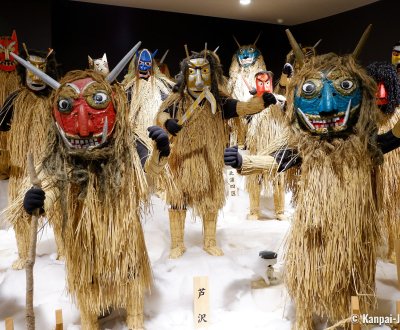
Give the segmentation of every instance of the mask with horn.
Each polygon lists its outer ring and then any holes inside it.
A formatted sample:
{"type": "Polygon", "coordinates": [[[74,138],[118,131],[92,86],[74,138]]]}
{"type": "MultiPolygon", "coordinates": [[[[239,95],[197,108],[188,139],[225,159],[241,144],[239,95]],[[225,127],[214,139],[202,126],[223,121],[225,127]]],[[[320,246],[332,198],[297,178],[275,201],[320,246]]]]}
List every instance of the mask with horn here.
{"type": "MultiPolygon", "coordinates": [[[[319,39],[313,46],[307,46],[303,47],[300,43],[299,45],[304,55],[304,58],[307,59],[317,55],[317,51],[316,49],[322,40],[323,39],[319,39]]],[[[292,65],[293,65],[296,70],[300,67],[299,66],[296,60],[295,61],[296,58],[292,49],[287,55],[286,58],[286,62],[291,64],[292,65]]]]}
{"type": "Polygon", "coordinates": [[[136,57],[136,61],[137,73],[139,78],[147,80],[152,74],[153,70],[153,60],[158,51],[158,50],[152,53],[147,49],[142,49],[141,51],[137,52],[136,57]]]}
{"type": "Polygon", "coordinates": [[[371,26],[369,26],[364,33],[360,41],[351,56],[346,58],[342,58],[332,53],[315,57],[314,61],[305,61],[305,56],[300,47],[289,30],[286,30],[292,48],[300,67],[298,75],[293,83],[295,84],[294,109],[296,120],[301,128],[312,133],[312,134],[333,137],[338,136],[346,136],[348,132],[352,131],[353,127],[358,120],[363,93],[358,73],[353,69],[354,61],[358,56],[370,30],[371,26]],[[340,67],[335,66],[335,62],[340,62],[340,67]]]}
{"type": "Polygon", "coordinates": [[[0,70],[10,72],[10,71],[14,71],[16,69],[16,65],[17,63],[11,53],[19,54],[18,53],[18,44],[17,35],[15,31],[16,30],[14,30],[11,36],[0,36],[0,70]]]}
{"type": "Polygon", "coordinates": [[[105,77],[100,74],[95,72],[73,71],[66,75],[61,84],[27,61],[14,54],[13,55],[19,63],[32,72],[52,88],[56,90],[54,100],[53,109],[53,113],[58,131],[67,148],[72,149],[90,150],[104,146],[112,135],[116,124],[116,110],[114,106],[114,97],[113,90],[111,85],[135,53],[140,46],[141,42],[138,42],[125,56],[109,74],[105,77]]]}
{"type": "MultiPolygon", "coordinates": [[[[38,69],[44,72],[51,77],[58,80],[57,62],[56,64],[55,54],[52,48],[47,51],[29,50],[23,42],[23,49],[22,56],[32,65],[38,69]]],[[[27,87],[31,90],[37,92],[45,90],[47,86],[45,82],[41,80],[39,76],[35,75],[33,72],[28,69],[24,68],[20,66],[18,69],[20,75],[23,81],[25,81],[27,87]]]]}
{"type": "Polygon", "coordinates": [[[261,33],[260,32],[253,44],[247,45],[240,45],[240,44],[234,36],[233,37],[235,41],[238,46],[238,49],[235,54],[236,58],[238,62],[241,67],[246,68],[251,66],[256,62],[258,58],[261,54],[260,50],[256,47],[256,44],[259,38],[261,33]]]}
{"type": "Polygon", "coordinates": [[[105,53],[104,53],[102,58],[100,58],[92,59],[89,55],[88,58],[89,69],[96,71],[100,73],[105,76],[107,76],[109,73],[109,69],[107,57],[105,53]]]}

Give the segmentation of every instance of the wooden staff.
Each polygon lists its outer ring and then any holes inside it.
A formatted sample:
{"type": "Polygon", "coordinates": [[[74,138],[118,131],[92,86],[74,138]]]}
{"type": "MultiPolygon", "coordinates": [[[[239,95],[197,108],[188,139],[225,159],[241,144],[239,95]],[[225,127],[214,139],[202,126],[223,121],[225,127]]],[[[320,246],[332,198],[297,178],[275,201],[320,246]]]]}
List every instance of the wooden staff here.
{"type": "MultiPolygon", "coordinates": [[[[40,216],[40,209],[35,209],[32,214],[30,229],[30,239],[29,254],[28,259],[26,265],[26,314],[27,330],[35,330],[35,318],[33,306],[33,290],[34,286],[33,275],[33,267],[35,262],[36,252],[37,233],[38,225],[38,220],[40,216]]],[[[28,170],[31,184],[35,188],[41,188],[41,181],[39,180],[35,170],[33,157],[32,153],[28,153],[28,170]]]]}

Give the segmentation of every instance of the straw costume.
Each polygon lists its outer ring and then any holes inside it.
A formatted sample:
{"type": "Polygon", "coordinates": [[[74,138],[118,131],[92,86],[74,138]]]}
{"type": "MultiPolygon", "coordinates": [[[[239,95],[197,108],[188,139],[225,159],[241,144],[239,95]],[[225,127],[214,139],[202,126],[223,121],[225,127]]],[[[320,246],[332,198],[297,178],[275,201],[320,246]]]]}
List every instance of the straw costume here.
{"type": "Polygon", "coordinates": [[[164,75],[160,71],[154,60],[157,50],[153,53],[146,49],[141,49],[136,55],[132,61],[129,70],[122,83],[127,94],[130,106],[130,119],[136,131],[146,132],[147,127],[153,125],[157,112],[161,104],[167,97],[170,93],[175,83],[164,75]]]}
{"type": "Polygon", "coordinates": [[[287,242],[285,282],[289,293],[297,307],[294,329],[301,330],[313,329],[312,317],[314,313],[333,322],[349,317],[351,295],[359,295],[362,313],[368,313],[376,303],[375,286],[376,252],[381,239],[375,187],[375,168],[383,161],[382,153],[386,153],[400,146],[400,122],[390,132],[377,136],[376,122],[377,112],[375,102],[376,84],[355,61],[369,29],[365,33],[352,55],[341,57],[331,53],[306,59],[288,30],[291,43],[301,67],[290,83],[288,97],[288,114],[291,121],[289,136],[282,141],[287,145],[281,149],[277,148],[278,142],[265,148],[264,155],[238,157],[230,147],[225,152],[225,163],[239,168],[242,174],[256,173],[261,170],[277,168],[279,172],[300,164],[301,174],[294,219],[287,242]]]}
{"type": "MultiPolygon", "coordinates": [[[[378,168],[376,177],[378,198],[380,205],[380,209],[385,231],[384,235],[387,240],[387,251],[385,257],[390,260],[394,261],[394,241],[400,238],[400,203],[397,198],[393,198],[400,192],[400,150],[398,149],[384,155],[384,163],[378,168]]],[[[375,81],[378,85],[377,98],[377,104],[379,108],[378,119],[378,123],[379,133],[381,134],[391,130],[400,118],[400,82],[397,76],[396,70],[392,64],[384,62],[372,62],[367,68],[368,73],[375,81]]]]}
{"type": "MultiPolygon", "coordinates": [[[[248,126],[246,138],[246,145],[251,155],[256,155],[266,146],[283,134],[285,130],[286,124],[285,116],[283,111],[284,103],[279,102],[275,105],[273,105],[259,113],[248,117],[248,126]]],[[[273,191],[274,202],[276,218],[280,220],[285,218],[284,213],[284,203],[285,199],[284,182],[284,173],[280,173],[272,180],[268,172],[263,174],[249,175],[246,179],[246,189],[249,193],[250,205],[250,211],[247,218],[251,220],[257,220],[261,217],[260,208],[260,195],[263,188],[269,195],[273,191]]],[[[269,71],[261,71],[255,74],[256,88],[255,93],[259,96],[264,92],[268,92],[272,93],[273,83],[273,74],[269,71]]]]}
{"type": "MultiPolygon", "coordinates": [[[[246,84],[253,84],[254,80],[255,74],[261,71],[265,71],[266,67],[263,56],[257,47],[256,44],[261,34],[259,34],[253,44],[245,45],[240,45],[240,44],[235,37],[233,37],[238,47],[238,49],[233,56],[229,70],[229,77],[227,86],[229,94],[232,97],[241,101],[247,101],[252,97],[249,93],[249,86],[246,84]]],[[[247,130],[247,123],[245,118],[234,118],[229,121],[229,124],[232,128],[232,136],[231,138],[234,144],[237,143],[241,149],[244,149],[247,130]]]]}
{"type": "MultiPolygon", "coordinates": [[[[62,223],[66,261],[67,289],[80,308],[82,329],[87,330],[98,329],[98,316],[104,314],[110,308],[125,308],[127,312],[127,325],[129,329],[143,329],[143,299],[152,282],[151,271],[140,220],[141,209],[147,205],[148,191],[146,176],[158,175],[166,162],[169,151],[168,137],[163,129],[155,126],[148,128],[156,146],[150,156],[142,141],[131,128],[125,94],[120,85],[112,83],[140,45],[139,42],[130,52],[107,77],[93,71],[71,71],[59,82],[48,80],[55,90],[51,98],[53,109],[54,122],[48,138],[48,146],[39,174],[45,179],[43,185],[47,195],[45,209],[51,211],[52,207],[59,207],[58,218],[52,220],[62,223]],[[146,173],[142,169],[141,161],[144,166],[146,173]]],[[[43,207],[44,193],[42,189],[30,189],[24,197],[24,207],[30,214],[34,209],[43,207]]]]}
{"type": "MultiPolygon", "coordinates": [[[[8,131],[7,146],[6,150],[10,153],[9,195],[9,201],[11,204],[20,192],[22,180],[28,175],[27,170],[27,156],[30,151],[36,160],[40,159],[46,146],[42,142],[46,140],[48,130],[51,123],[51,111],[48,103],[48,99],[51,89],[38,77],[19,65],[17,69],[23,83],[23,87],[9,96],[0,110],[0,131],[8,131]]],[[[18,250],[18,258],[13,264],[13,269],[20,269],[24,268],[28,257],[30,233],[30,218],[25,212],[20,219],[15,222],[14,228],[18,250]]],[[[24,49],[22,52],[22,57],[38,68],[45,72],[53,78],[58,79],[57,66],[53,50],[46,51],[28,50],[24,43],[24,49]]],[[[62,246],[58,228],[54,228],[58,251],[58,257],[62,256],[62,246]]]]}
{"type": "MultiPolygon", "coordinates": [[[[0,36],[0,107],[2,106],[9,95],[17,90],[20,86],[20,79],[16,69],[17,64],[10,52],[18,53],[18,44],[17,35],[14,30],[11,36],[0,36]]],[[[7,138],[8,134],[5,132],[0,132],[0,180],[8,179],[10,168],[9,152],[7,150],[7,138]]]]}
{"type": "Polygon", "coordinates": [[[204,50],[189,57],[188,50],[186,59],[181,62],[182,79],[177,92],[172,93],[162,104],[157,117],[157,122],[160,126],[164,126],[172,136],[173,147],[168,161],[176,189],[167,189],[167,202],[171,207],[169,211],[171,239],[171,247],[170,258],[178,258],[185,252],[184,239],[184,227],[187,207],[192,207],[195,214],[201,217],[203,225],[203,249],[211,255],[219,256],[223,254],[216,241],[216,225],[218,212],[225,203],[225,192],[223,176],[223,151],[228,142],[228,138],[224,121],[230,118],[252,114],[260,111],[276,101],[275,97],[269,93],[264,93],[261,98],[256,97],[247,102],[242,102],[229,98],[227,93],[223,91],[224,81],[221,65],[215,52],[204,50]]]}

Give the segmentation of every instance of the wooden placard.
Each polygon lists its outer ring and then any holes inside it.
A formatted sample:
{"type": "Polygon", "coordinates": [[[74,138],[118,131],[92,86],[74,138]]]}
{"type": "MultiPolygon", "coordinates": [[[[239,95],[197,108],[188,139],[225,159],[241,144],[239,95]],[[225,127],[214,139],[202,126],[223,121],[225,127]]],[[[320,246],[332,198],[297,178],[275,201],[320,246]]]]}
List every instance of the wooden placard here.
{"type": "Polygon", "coordinates": [[[397,270],[397,277],[399,288],[400,286],[400,239],[396,239],[394,243],[395,251],[396,264],[397,270]]]}
{"type": "Polygon", "coordinates": [[[6,318],[5,321],[5,330],[14,330],[14,326],[13,319],[11,318],[6,318]]]}
{"type": "Polygon", "coordinates": [[[194,309],[193,307],[194,316],[194,320],[195,328],[206,328],[210,325],[209,296],[209,291],[208,276],[202,276],[200,277],[194,277],[193,282],[193,289],[194,287],[193,295],[194,309]]]}
{"type": "Polygon", "coordinates": [[[62,311],[63,310],[59,309],[55,311],[56,323],[56,325],[55,330],[63,330],[63,320],[62,311]]]}
{"type": "Polygon", "coordinates": [[[230,197],[234,197],[238,196],[238,189],[236,177],[236,170],[232,168],[228,168],[227,171],[227,178],[229,190],[229,195],[230,197]]]}
{"type": "MultiPolygon", "coordinates": [[[[357,296],[352,296],[351,299],[351,313],[352,315],[361,315],[360,314],[359,300],[357,296]]],[[[361,330],[361,324],[359,323],[352,323],[351,326],[351,330],[361,330]]],[[[360,316],[358,318],[359,321],[360,317],[360,316]]]]}

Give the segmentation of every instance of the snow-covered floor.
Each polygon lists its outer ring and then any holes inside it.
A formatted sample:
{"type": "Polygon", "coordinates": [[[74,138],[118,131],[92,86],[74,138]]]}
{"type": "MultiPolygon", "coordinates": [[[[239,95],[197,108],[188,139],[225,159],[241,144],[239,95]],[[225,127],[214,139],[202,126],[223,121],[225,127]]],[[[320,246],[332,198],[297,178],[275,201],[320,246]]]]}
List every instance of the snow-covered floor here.
{"type": "MultiPolygon", "coordinates": [[[[290,228],[290,221],[273,220],[274,213],[271,199],[263,199],[263,207],[266,218],[261,221],[250,221],[245,219],[248,209],[248,195],[241,190],[239,197],[230,197],[219,217],[217,233],[219,244],[226,254],[221,257],[212,257],[202,250],[201,222],[193,220],[190,215],[186,218],[185,240],[187,251],[181,258],[174,260],[168,258],[170,238],[167,206],[158,198],[153,196],[153,213],[145,218],[143,224],[148,249],[152,264],[155,284],[151,294],[145,298],[145,329],[150,330],[183,330],[194,329],[193,316],[193,276],[208,276],[210,289],[210,302],[209,329],[250,330],[289,330],[294,317],[295,310],[282,284],[275,285],[259,289],[251,289],[251,282],[261,277],[266,269],[258,255],[259,251],[267,249],[278,252],[277,275],[283,271],[282,258],[285,236],[290,228]]],[[[64,329],[73,330],[81,329],[79,312],[66,293],[64,263],[55,260],[56,252],[52,229],[44,228],[37,246],[37,256],[34,272],[35,285],[34,302],[37,329],[53,329],[55,324],[55,310],[61,308],[63,312],[64,329]]],[[[13,271],[11,265],[18,255],[13,230],[0,229],[0,329],[5,329],[5,317],[13,317],[16,330],[25,329],[25,271],[13,271]]],[[[377,315],[385,316],[395,312],[395,301],[400,299],[400,292],[397,286],[395,265],[379,261],[377,268],[377,292],[379,300],[377,315]]],[[[117,311],[101,321],[101,328],[117,330],[127,329],[123,321],[123,317],[117,311]]],[[[6,186],[5,182],[0,182],[0,207],[5,206],[6,186]]],[[[293,211],[288,203],[290,195],[286,197],[289,216],[293,211]]],[[[384,326],[375,329],[390,329],[384,326]]]]}

